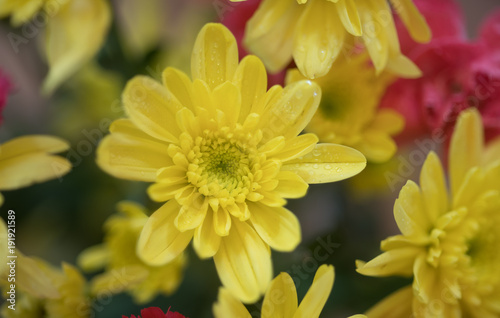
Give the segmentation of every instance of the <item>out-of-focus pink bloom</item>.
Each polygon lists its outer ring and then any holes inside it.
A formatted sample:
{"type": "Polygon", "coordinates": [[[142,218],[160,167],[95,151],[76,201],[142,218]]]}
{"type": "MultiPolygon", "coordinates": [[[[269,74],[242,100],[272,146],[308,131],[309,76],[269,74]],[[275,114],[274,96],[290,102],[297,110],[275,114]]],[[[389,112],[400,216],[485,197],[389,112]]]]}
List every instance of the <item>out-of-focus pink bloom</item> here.
{"type": "MultiPolygon", "coordinates": [[[[163,312],[160,308],[156,307],[150,307],[141,310],[141,316],[139,316],[131,315],[130,318],[188,318],[183,315],[177,312],[171,312],[169,307],[167,313],[163,313],[163,312]]],[[[129,317],[123,316],[121,317],[123,318],[127,318],[129,317]]]]}
{"type": "Polygon", "coordinates": [[[2,111],[5,105],[7,100],[7,96],[11,88],[11,84],[8,78],[1,73],[1,70],[0,72],[0,125],[2,122],[2,111]]]}
{"type": "MultiPolygon", "coordinates": [[[[238,47],[239,57],[240,61],[244,57],[250,53],[245,48],[243,41],[247,21],[251,18],[261,2],[261,0],[249,0],[241,2],[232,2],[228,0],[223,0],[223,3],[227,5],[221,10],[219,10],[220,16],[220,22],[228,28],[232,32],[236,39],[238,47]]],[[[285,70],[275,74],[271,74],[268,70],[268,86],[270,87],[277,84],[283,85],[286,72],[285,70]]],[[[293,61],[288,68],[294,67],[293,61]]]]}
{"type": "Polygon", "coordinates": [[[410,39],[403,27],[398,28],[401,38],[402,51],[414,61],[422,70],[423,76],[417,79],[400,79],[390,86],[381,102],[383,107],[394,108],[406,117],[406,128],[398,140],[403,143],[430,133],[442,140],[448,141],[459,113],[466,108],[473,107],[478,108],[483,118],[487,140],[500,135],[500,11],[496,12],[485,22],[479,39],[473,42],[465,40],[464,24],[461,11],[453,1],[447,0],[432,1],[416,0],[415,3],[426,18],[433,33],[433,40],[427,44],[417,44],[410,39]]]}

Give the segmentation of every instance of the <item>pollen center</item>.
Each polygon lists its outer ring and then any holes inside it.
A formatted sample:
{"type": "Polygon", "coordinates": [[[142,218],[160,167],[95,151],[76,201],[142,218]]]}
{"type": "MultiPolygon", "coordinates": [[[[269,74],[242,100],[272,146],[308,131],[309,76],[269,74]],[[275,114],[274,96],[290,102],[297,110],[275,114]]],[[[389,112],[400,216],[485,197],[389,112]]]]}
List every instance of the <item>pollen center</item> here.
{"type": "Polygon", "coordinates": [[[199,193],[209,198],[216,198],[222,200],[222,205],[244,202],[248,194],[259,187],[255,180],[255,173],[260,170],[261,162],[265,161],[265,155],[259,154],[257,150],[257,145],[261,138],[259,134],[255,135],[236,131],[232,131],[225,127],[216,131],[204,130],[201,135],[194,138],[188,136],[182,137],[186,140],[180,142],[188,145],[187,154],[189,165],[187,175],[189,183],[193,185],[199,193]]]}

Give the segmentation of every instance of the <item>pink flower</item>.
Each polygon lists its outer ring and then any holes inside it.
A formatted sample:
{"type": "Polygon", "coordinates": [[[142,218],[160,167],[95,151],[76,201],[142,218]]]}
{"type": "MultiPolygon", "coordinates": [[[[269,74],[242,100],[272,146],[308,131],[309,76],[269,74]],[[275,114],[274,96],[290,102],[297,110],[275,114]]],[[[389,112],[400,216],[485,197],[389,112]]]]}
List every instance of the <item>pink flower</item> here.
{"type": "MultiPolygon", "coordinates": [[[[183,315],[177,312],[171,312],[170,310],[170,306],[166,313],[163,313],[163,312],[160,308],[156,307],[150,307],[141,310],[141,316],[136,317],[135,315],[131,315],[130,318],[183,318],[188,318],[183,315]]],[[[123,316],[121,317],[123,318],[127,318],[129,317],[123,316]]]]}
{"type": "MultiPolygon", "coordinates": [[[[251,18],[261,3],[261,0],[249,0],[242,2],[231,2],[228,0],[223,0],[223,3],[227,5],[223,7],[223,10],[219,10],[220,14],[220,22],[228,28],[232,32],[236,39],[238,47],[239,57],[240,61],[244,57],[250,53],[245,48],[243,41],[247,21],[251,18]]],[[[270,87],[277,84],[283,85],[286,72],[286,69],[280,72],[275,74],[268,73],[268,86],[270,87]]],[[[295,67],[293,61],[289,67],[295,67]]]]}
{"type": "Polygon", "coordinates": [[[425,135],[432,134],[447,144],[459,113],[470,107],[476,107],[481,113],[485,127],[485,134],[488,141],[500,134],[500,11],[496,12],[487,19],[482,28],[480,38],[474,42],[465,40],[464,25],[461,12],[456,4],[449,0],[429,1],[414,1],[428,21],[433,33],[433,40],[427,44],[417,44],[410,39],[404,28],[397,28],[400,32],[402,49],[422,70],[423,76],[417,79],[399,79],[389,87],[381,103],[383,107],[394,108],[406,117],[406,127],[400,138],[399,142],[407,142],[425,135]]]}
{"type": "Polygon", "coordinates": [[[2,111],[5,105],[7,100],[7,96],[11,88],[11,85],[9,80],[7,77],[2,75],[1,70],[0,73],[0,125],[2,121],[2,111]]]}

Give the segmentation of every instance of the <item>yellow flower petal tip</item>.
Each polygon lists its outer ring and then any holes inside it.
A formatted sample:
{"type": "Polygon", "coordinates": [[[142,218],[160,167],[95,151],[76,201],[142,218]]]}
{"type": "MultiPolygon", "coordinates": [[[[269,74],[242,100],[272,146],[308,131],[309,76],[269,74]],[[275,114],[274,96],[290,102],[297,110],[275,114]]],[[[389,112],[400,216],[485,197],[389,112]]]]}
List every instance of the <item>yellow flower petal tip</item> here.
{"type": "Polygon", "coordinates": [[[498,231],[500,224],[500,217],[497,212],[500,208],[499,196],[500,192],[500,159],[490,163],[484,159],[483,142],[483,127],[479,113],[475,108],[461,112],[454,130],[449,152],[449,164],[450,192],[448,189],[442,165],[436,153],[430,152],[420,172],[420,184],[410,181],[403,187],[394,206],[394,216],[401,233],[382,241],[381,248],[384,252],[367,263],[356,261],[357,271],[365,275],[376,276],[390,276],[394,275],[413,277],[413,284],[392,294],[368,311],[368,317],[386,317],[389,313],[399,317],[433,312],[436,303],[440,303],[440,316],[460,316],[476,313],[483,317],[494,317],[500,315],[500,310],[496,305],[500,291],[500,282],[497,269],[500,268],[500,258],[496,256],[500,245],[500,235],[498,231]],[[448,295],[443,301],[443,295],[448,295]]]}
{"type": "MultiPolygon", "coordinates": [[[[318,317],[330,295],[331,290],[333,286],[335,274],[333,266],[329,265],[321,265],[316,272],[313,282],[300,304],[298,304],[296,289],[293,280],[288,273],[283,272],[273,279],[266,291],[263,302],[260,317],[277,317],[302,318],[318,317]],[[279,299],[276,295],[280,295],[279,299]]],[[[229,317],[252,317],[245,307],[234,295],[224,288],[220,288],[217,301],[213,307],[213,313],[216,318],[229,317]]],[[[364,317],[363,315],[355,315],[354,317],[359,318],[364,317]]]]}
{"type": "Polygon", "coordinates": [[[92,58],[100,48],[105,39],[111,20],[111,11],[107,1],[101,0],[73,0],[65,2],[59,6],[57,13],[48,20],[44,45],[47,61],[49,65],[49,72],[43,84],[42,91],[45,94],[50,94],[59,86],[92,58]]]}
{"type": "MultiPolygon", "coordinates": [[[[293,56],[295,63],[302,74],[311,79],[322,77],[327,74],[335,60],[341,56],[352,56],[353,47],[349,44],[358,39],[363,42],[378,73],[388,69],[403,77],[415,78],[421,73],[408,59],[401,57],[398,37],[392,17],[392,10],[387,1],[383,0],[369,1],[341,0],[337,1],[325,0],[314,1],[300,0],[295,1],[281,0],[264,0],[246,25],[244,43],[252,53],[262,58],[267,67],[274,73],[286,68],[293,56]],[[381,21],[380,16],[381,11],[387,13],[388,20],[381,21]],[[378,32],[373,32],[374,27],[378,32]]],[[[391,1],[395,12],[399,15],[412,37],[419,42],[429,42],[431,35],[430,28],[411,0],[391,1]]]]}
{"type": "Polygon", "coordinates": [[[0,146],[0,190],[11,190],[20,188],[57,178],[60,178],[71,170],[71,164],[67,159],[53,154],[65,151],[69,148],[69,144],[65,141],[56,137],[40,135],[31,135],[29,136],[18,137],[8,141],[0,146]]]}
{"type": "Polygon", "coordinates": [[[153,200],[166,203],[151,215],[145,223],[137,244],[137,256],[147,264],[159,266],[170,262],[183,252],[191,240],[198,256],[202,258],[213,257],[223,285],[246,304],[255,301],[264,293],[272,278],[272,265],[269,248],[281,251],[293,251],[301,240],[300,225],[295,215],[284,207],[287,199],[305,196],[309,183],[333,182],[347,178],[361,171],[366,163],[365,157],[355,149],[333,144],[317,144],[318,138],[313,134],[300,134],[317,110],[321,97],[321,87],[308,80],[301,80],[284,87],[275,86],[267,91],[267,76],[262,62],[255,56],[246,57],[239,64],[236,39],[222,24],[210,23],[203,27],[195,41],[191,60],[192,78],[176,69],[168,68],[162,74],[162,84],[148,77],[138,76],[128,82],[123,93],[123,102],[128,118],[116,120],[110,127],[111,134],[103,139],[97,150],[97,162],[102,169],[115,176],[127,179],[154,182],[146,191],[153,200]]]}

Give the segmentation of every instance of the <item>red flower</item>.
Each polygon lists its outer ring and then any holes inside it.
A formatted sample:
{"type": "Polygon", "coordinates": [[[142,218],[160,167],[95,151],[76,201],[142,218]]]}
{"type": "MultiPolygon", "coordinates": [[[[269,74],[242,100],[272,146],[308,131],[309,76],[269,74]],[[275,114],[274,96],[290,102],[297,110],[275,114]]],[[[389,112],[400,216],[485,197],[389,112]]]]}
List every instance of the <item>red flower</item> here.
{"type": "Polygon", "coordinates": [[[406,127],[399,141],[407,142],[425,135],[431,134],[447,143],[451,135],[454,125],[459,113],[466,108],[475,107],[480,111],[485,127],[485,134],[488,141],[500,134],[500,11],[496,12],[484,23],[478,40],[474,42],[465,40],[464,25],[461,12],[455,3],[449,0],[431,1],[414,1],[427,20],[433,32],[433,39],[430,43],[421,45],[411,41],[404,28],[399,27],[402,49],[422,70],[423,76],[417,79],[400,79],[390,86],[381,102],[383,107],[394,108],[406,117],[406,127]]]}
{"type": "MultiPolygon", "coordinates": [[[[131,315],[130,318],[188,318],[183,315],[177,312],[171,312],[170,310],[170,306],[166,313],[163,313],[163,312],[160,308],[156,307],[150,307],[141,310],[141,316],[136,317],[135,315],[131,315]]],[[[129,317],[123,316],[121,317],[123,318],[127,318],[129,317]]]]}
{"type": "Polygon", "coordinates": [[[6,103],[8,93],[11,88],[11,86],[10,82],[8,78],[2,75],[1,70],[0,73],[0,125],[2,121],[2,115],[1,117],[2,110],[6,103]]]}

